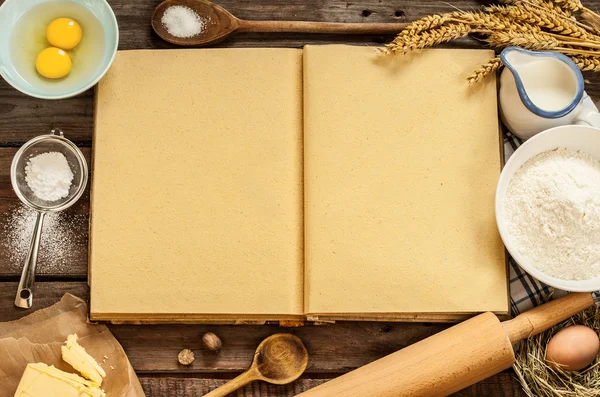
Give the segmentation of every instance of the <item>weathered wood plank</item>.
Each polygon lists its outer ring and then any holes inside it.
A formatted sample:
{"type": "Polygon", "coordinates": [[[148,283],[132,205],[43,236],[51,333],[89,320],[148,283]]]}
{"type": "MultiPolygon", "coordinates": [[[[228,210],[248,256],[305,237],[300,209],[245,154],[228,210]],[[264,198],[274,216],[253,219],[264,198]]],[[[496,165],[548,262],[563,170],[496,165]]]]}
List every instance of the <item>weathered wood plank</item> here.
{"type": "MultiPolygon", "coordinates": [[[[377,0],[363,0],[359,2],[336,0],[299,0],[291,2],[284,0],[263,0],[259,2],[232,0],[223,0],[217,2],[239,17],[249,19],[280,19],[351,22],[392,22],[413,20],[428,14],[452,10],[456,7],[463,9],[477,7],[480,3],[473,0],[464,0],[449,2],[434,0],[421,1],[411,0],[388,2],[377,0]]],[[[69,131],[73,141],[90,146],[93,129],[93,90],[88,91],[74,98],[56,101],[48,101],[29,97],[16,91],[5,82],[0,79],[0,146],[17,145],[58,125],[69,131]]],[[[161,40],[151,29],[150,20],[154,8],[160,1],[136,0],[109,0],[118,19],[120,31],[120,49],[163,48],[174,48],[174,46],[161,40]]],[[[391,36],[351,36],[296,34],[261,34],[250,33],[236,35],[218,46],[225,47],[300,47],[306,44],[317,44],[340,43],[363,45],[376,45],[390,41],[391,36]]],[[[600,78],[589,72],[586,76],[593,84],[588,86],[588,93],[593,97],[600,97],[600,78]]],[[[466,39],[449,44],[454,47],[481,47],[480,43],[472,39],[466,39]]],[[[600,1],[588,1],[588,6],[593,9],[600,7],[600,1]]]]}
{"type": "MultiPolygon", "coordinates": [[[[340,323],[333,325],[283,329],[273,326],[206,326],[202,325],[154,326],[109,326],[123,346],[133,366],[138,373],[148,397],[193,396],[204,394],[226,381],[215,377],[230,378],[240,373],[250,364],[255,348],[264,337],[277,332],[291,332],[299,336],[306,344],[311,357],[305,377],[318,376],[319,380],[305,379],[288,386],[277,387],[259,383],[254,384],[233,395],[242,396],[291,396],[321,383],[329,378],[354,369],[441,330],[445,325],[364,323],[340,323]],[[209,354],[200,348],[200,335],[209,330],[216,333],[223,339],[224,347],[219,355],[209,354]],[[177,363],[177,353],[183,348],[191,348],[196,352],[197,358],[191,367],[183,367],[177,363]]],[[[483,396],[524,396],[511,371],[497,375],[455,395],[460,397],[483,396]]],[[[88,286],[83,282],[39,282],[35,288],[35,309],[55,304],[66,291],[85,298],[88,298],[88,286]]],[[[4,281],[0,286],[0,321],[14,320],[31,312],[15,308],[12,303],[17,283],[4,281]]]]}
{"type": "MultiPolygon", "coordinates": [[[[224,384],[227,380],[215,379],[185,378],[159,377],[141,377],[140,380],[147,397],[201,396],[224,384]]],[[[512,397],[524,397],[525,395],[512,372],[504,372],[454,394],[453,397],[489,397],[493,396],[512,397]]],[[[269,385],[262,382],[255,382],[229,395],[233,397],[255,397],[259,396],[290,397],[326,382],[328,379],[301,379],[289,385],[279,386],[269,385]]]]}
{"type": "MultiPolygon", "coordinates": [[[[273,325],[257,326],[225,325],[160,325],[150,326],[128,325],[110,325],[111,330],[124,347],[136,371],[143,373],[159,372],[163,373],[176,372],[188,374],[220,373],[224,374],[239,373],[250,365],[255,349],[264,338],[277,332],[290,332],[301,338],[305,343],[310,354],[308,372],[315,374],[339,373],[348,371],[384,356],[447,328],[446,324],[359,322],[341,322],[330,325],[311,325],[295,328],[283,328],[273,325]],[[218,355],[203,350],[201,346],[201,336],[208,331],[214,332],[222,339],[224,347],[218,355]],[[197,358],[192,365],[183,367],[177,363],[177,355],[184,347],[193,350],[197,358]]],[[[58,301],[66,291],[86,299],[89,297],[87,283],[81,282],[38,282],[34,289],[34,310],[46,307],[58,301]]],[[[0,321],[14,320],[32,312],[16,308],[13,303],[17,282],[1,282],[0,287],[0,321]]]]}
{"type": "Polygon", "coordinates": [[[32,309],[28,310],[18,308],[14,306],[14,300],[18,284],[17,282],[0,282],[0,322],[11,321],[26,316],[36,310],[50,306],[56,303],[68,292],[87,299],[89,295],[89,289],[85,282],[37,282],[34,286],[33,290],[34,304],[32,309]]]}
{"type": "Polygon", "coordinates": [[[38,135],[47,133],[54,127],[58,126],[69,132],[69,137],[77,144],[83,143],[90,146],[91,142],[93,119],[93,89],[88,91],[76,97],[62,100],[52,101],[28,97],[14,89],[2,79],[0,79],[0,146],[17,146],[38,135]]]}
{"type": "MultiPolygon", "coordinates": [[[[283,330],[273,326],[110,326],[127,351],[149,397],[158,396],[164,397],[202,395],[225,381],[213,377],[233,377],[249,364],[254,348],[263,337],[283,330]],[[218,356],[207,356],[200,349],[199,338],[207,329],[216,332],[224,339],[227,348],[218,356]],[[199,358],[190,368],[179,366],[176,361],[176,353],[184,346],[196,350],[199,358]]],[[[350,370],[441,330],[445,325],[364,323],[347,323],[321,327],[306,327],[284,331],[295,333],[305,340],[312,357],[307,376],[329,377],[350,370]]],[[[409,21],[424,15],[458,8],[467,9],[479,5],[477,1],[400,0],[396,2],[365,0],[359,2],[336,0],[262,0],[258,2],[242,0],[216,0],[240,18],[255,19],[280,19],[351,22],[366,22],[409,21]]],[[[0,146],[16,146],[39,134],[45,133],[55,126],[61,126],[71,140],[87,146],[91,145],[93,125],[93,92],[89,91],[77,97],[59,101],[47,101],[31,98],[19,93],[0,78],[0,146]]],[[[121,36],[120,49],[151,48],[173,48],[153,34],[149,24],[150,14],[159,0],[110,0],[119,21],[121,36]]],[[[286,34],[240,34],[219,46],[244,47],[262,46],[299,47],[305,44],[346,43],[364,45],[375,45],[388,41],[392,37],[368,36],[353,37],[286,34]]],[[[6,220],[18,203],[10,187],[7,170],[15,150],[0,150],[0,278],[16,279],[20,271],[21,261],[10,260],[2,243],[7,239],[6,220]]],[[[66,250],[65,265],[60,267],[41,258],[38,275],[55,277],[85,277],[87,269],[87,227],[76,224],[71,232],[77,242],[66,250]]],[[[511,372],[497,375],[455,395],[464,397],[479,396],[525,396],[511,372]]],[[[70,282],[41,282],[36,285],[35,308],[52,305],[67,291],[86,298],[89,291],[84,281],[70,282]]],[[[291,396],[326,380],[305,379],[288,386],[277,387],[260,384],[251,385],[234,396],[291,396]]],[[[29,312],[14,308],[12,303],[16,289],[16,282],[0,283],[0,322],[23,317],[29,312]]],[[[595,100],[600,98],[600,75],[586,72],[587,91],[595,100]]],[[[82,224],[86,224],[89,206],[87,192],[85,197],[64,214],[84,217],[82,224]]],[[[472,40],[462,40],[450,46],[477,47],[478,43],[472,40]]],[[[600,1],[583,1],[591,9],[600,8],[600,1]]]]}
{"type": "MultiPolygon", "coordinates": [[[[283,19],[321,21],[370,22],[392,22],[410,20],[434,11],[451,10],[451,5],[441,1],[431,1],[421,2],[415,1],[391,3],[378,0],[364,0],[358,3],[336,0],[323,1],[319,0],[306,0],[290,2],[285,0],[265,0],[258,2],[231,0],[217,1],[240,18],[255,19],[283,19]]],[[[93,89],[76,97],[57,101],[49,101],[27,97],[11,87],[4,81],[0,79],[0,145],[17,145],[58,125],[69,131],[73,142],[90,145],[93,129],[93,89]]],[[[152,31],[150,24],[152,12],[159,1],[137,0],[133,1],[109,0],[118,19],[120,34],[119,50],[151,48],[175,48],[162,40],[152,31]]],[[[280,47],[300,47],[308,43],[345,43],[367,45],[373,45],[389,41],[392,37],[292,34],[239,34],[218,46],[239,47],[275,46],[280,47]]],[[[474,6],[475,1],[456,1],[456,6],[466,8],[474,6]]],[[[473,41],[468,41],[470,46],[479,45],[473,41]]]]}
{"type": "MultiPolygon", "coordinates": [[[[214,379],[188,378],[142,377],[140,380],[147,397],[160,397],[201,396],[223,385],[228,380],[214,379]]],[[[302,379],[287,385],[279,386],[271,385],[261,382],[255,382],[241,389],[234,393],[230,394],[231,397],[255,397],[260,396],[283,397],[290,397],[317,386],[327,381],[327,379],[302,379]]]]}
{"type": "MultiPolygon", "coordinates": [[[[60,213],[49,214],[45,221],[38,260],[37,274],[41,276],[64,277],[78,277],[83,278],[87,276],[88,230],[89,208],[89,184],[81,199],[71,207],[60,213]]],[[[12,189],[10,178],[10,165],[17,148],[0,148],[0,278],[14,278],[20,275],[32,234],[35,220],[35,212],[21,203],[12,189]]],[[[82,149],[89,166],[91,150],[87,147],[82,149]]],[[[69,130],[65,130],[65,136],[69,137],[69,130]]]]}

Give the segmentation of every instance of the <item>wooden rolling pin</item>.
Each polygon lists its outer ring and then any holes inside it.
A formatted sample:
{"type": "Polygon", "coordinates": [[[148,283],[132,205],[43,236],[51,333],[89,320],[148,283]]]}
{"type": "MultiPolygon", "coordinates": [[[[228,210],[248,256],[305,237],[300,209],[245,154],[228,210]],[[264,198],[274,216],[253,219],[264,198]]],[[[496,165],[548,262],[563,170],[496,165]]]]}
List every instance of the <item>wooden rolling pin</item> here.
{"type": "Polygon", "coordinates": [[[515,359],[512,344],[543,331],[579,312],[593,305],[594,301],[591,293],[573,293],[531,310],[505,322],[500,322],[496,316],[489,312],[477,316],[421,341],[299,395],[305,397],[329,397],[333,396],[356,397],[439,397],[451,394],[511,367],[515,359]]]}

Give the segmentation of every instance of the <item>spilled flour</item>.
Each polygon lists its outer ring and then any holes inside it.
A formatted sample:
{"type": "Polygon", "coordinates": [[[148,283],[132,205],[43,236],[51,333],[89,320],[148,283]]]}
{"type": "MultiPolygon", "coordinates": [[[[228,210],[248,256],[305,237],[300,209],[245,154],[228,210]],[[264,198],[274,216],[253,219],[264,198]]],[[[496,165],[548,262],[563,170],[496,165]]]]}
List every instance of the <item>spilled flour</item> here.
{"type": "Polygon", "coordinates": [[[585,153],[562,148],[539,154],[528,161],[516,172],[509,184],[505,201],[505,211],[509,233],[517,244],[520,253],[532,261],[535,267],[544,273],[564,280],[581,280],[594,278],[600,276],[600,161],[585,153]]]}
{"type": "MultiPolygon", "coordinates": [[[[45,217],[42,234],[40,250],[38,256],[38,274],[64,274],[74,269],[74,261],[81,260],[81,252],[87,252],[87,233],[80,233],[87,230],[88,215],[84,214],[75,214],[67,212],[50,213],[45,217]]],[[[36,217],[36,212],[18,203],[0,219],[0,262],[7,262],[8,266],[4,269],[18,274],[22,269],[23,263],[28,252],[36,217]]]]}

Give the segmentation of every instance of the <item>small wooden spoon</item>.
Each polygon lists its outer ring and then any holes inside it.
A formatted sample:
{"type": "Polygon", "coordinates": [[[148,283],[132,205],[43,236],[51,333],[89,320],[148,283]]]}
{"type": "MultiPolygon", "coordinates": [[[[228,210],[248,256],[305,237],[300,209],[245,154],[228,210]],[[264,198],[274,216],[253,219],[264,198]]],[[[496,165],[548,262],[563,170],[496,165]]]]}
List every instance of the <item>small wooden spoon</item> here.
{"type": "Polygon", "coordinates": [[[306,368],[308,363],[308,352],[300,339],[293,335],[280,333],[270,336],[261,342],[256,350],[252,364],[248,370],[236,378],[227,383],[221,387],[212,391],[203,397],[224,397],[236,390],[249,383],[256,380],[262,380],[274,384],[280,385],[289,383],[295,380],[302,375],[306,368]]]}
{"type": "Polygon", "coordinates": [[[394,34],[399,32],[408,24],[404,23],[344,23],[322,22],[290,21],[267,21],[245,20],[239,19],[221,7],[207,0],[165,0],[157,6],[152,17],[152,26],[156,33],[164,40],[177,45],[186,46],[204,46],[217,43],[237,32],[293,32],[316,33],[357,34],[394,34]],[[163,15],[167,8],[174,5],[187,6],[207,21],[207,25],[203,32],[196,36],[188,38],[180,38],[170,35],[161,21],[163,15]]]}

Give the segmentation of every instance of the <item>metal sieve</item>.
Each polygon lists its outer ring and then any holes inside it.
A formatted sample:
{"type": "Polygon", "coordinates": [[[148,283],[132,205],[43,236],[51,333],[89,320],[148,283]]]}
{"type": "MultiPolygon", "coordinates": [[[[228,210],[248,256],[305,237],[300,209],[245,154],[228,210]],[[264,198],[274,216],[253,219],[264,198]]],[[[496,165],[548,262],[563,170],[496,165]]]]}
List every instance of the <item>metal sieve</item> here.
{"type": "Polygon", "coordinates": [[[62,132],[59,128],[55,128],[49,134],[36,137],[27,142],[18,150],[13,159],[11,167],[11,181],[13,189],[20,200],[29,207],[37,211],[36,222],[29,250],[25,260],[23,269],[15,300],[15,306],[23,308],[31,308],[33,294],[32,289],[35,277],[35,272],[43,222],[47,213],[61,211],[71,206],[80,198],[84,191],[88,180],[88,169],[85,157],[76,145],[64,137],[62,132]],[[65,156],[74,176],[68,195],[64,198],[54,201],[48,201],[38,198],[29,187],[25,179],[26,174],[25,168],[30,158],[46,152],[60,152],[65,156]]]}

